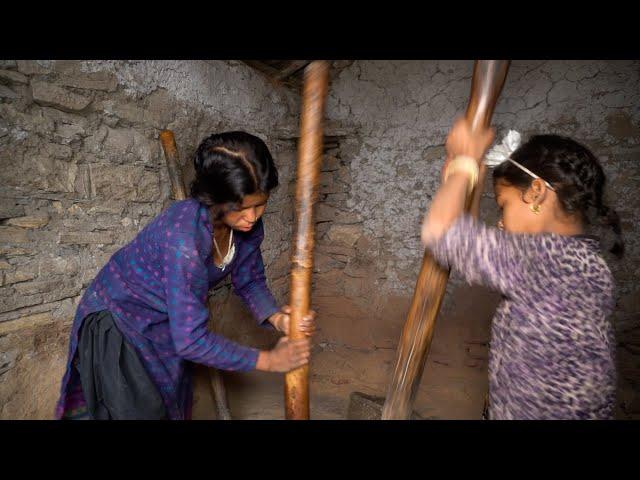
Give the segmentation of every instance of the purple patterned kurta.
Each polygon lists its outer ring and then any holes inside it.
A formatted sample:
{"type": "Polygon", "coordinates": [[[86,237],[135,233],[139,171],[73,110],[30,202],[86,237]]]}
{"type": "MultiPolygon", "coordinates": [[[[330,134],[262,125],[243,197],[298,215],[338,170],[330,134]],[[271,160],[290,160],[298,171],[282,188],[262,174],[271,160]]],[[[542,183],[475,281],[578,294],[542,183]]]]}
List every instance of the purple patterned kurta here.
{"type": "Polygon", "coordinates": [[[74,411],[82,410],[85,404],[77,370],[72,364],[77,348],[79,329],[84,318],[92,312],[108,309],[126,340],[134,347],[151,378],[159,389],[170,419],[186,419],[191,417],[192,387],[190,361],[225,370],[248,371],[254,369],[258,354],[257,349],[238,344],[208,330],[207,294],[210,289],[230,273],[234,290],[261,323],[280,309],[267,287],[260,246],[264,236],[262,219],[248,232],[234,232],[235,255],[231,263],[223,271],[214,265],[212,255],[212,227],[206,207],[193,198],[175,203],[157,217],[137,235],[133,241],[115,253],[87,289],[78,307],[72,328],[67,369],[62,381],[61,394],[56,410],[56,418],[73,415],[74,411]]]}
{"type": "Polygon", "coordinates": [[[608,318],[614,307],[612,274],[599,251],[599,242],[591,237],[576,236],[513,234],[485,226],[464,214],[442,237],[428,246],[438,262],[460,273],[467,282],[481,284],[502,293],[503,298],[493,318],[489,356],[490,419],[612,419],[614,414],[616,381],[614,329],[608,318]]]}

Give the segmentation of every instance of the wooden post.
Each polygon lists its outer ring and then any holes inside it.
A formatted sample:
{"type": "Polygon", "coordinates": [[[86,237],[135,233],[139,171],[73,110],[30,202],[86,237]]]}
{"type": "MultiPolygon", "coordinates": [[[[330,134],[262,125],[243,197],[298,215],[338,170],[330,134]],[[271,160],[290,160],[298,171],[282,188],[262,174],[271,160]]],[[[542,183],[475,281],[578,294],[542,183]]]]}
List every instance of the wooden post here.
{"type": "Polygon", "coordinates": [[[172,196],[175,201],[183,200],[187,198],[186,191],[183,181],[179,164],[178,155],[175,139],[173,132],[169,130],[165,130],[160,133],[160,139],[165,155],[166,164],[169,177],[172,196]]]}
{"type": "MultiPolygon", "coordinates": [[[[436,319],[445,291],[449,275],[449,271],[442,268],[437,264],[429,252],[425,251],[411,306],[398,347],[396,364],[388,390],[382,413],[382,420],[397,419],[409,419],[417,391],[423,372],[432,339],[436,319]]],[[[499,60],[475,61],[470,99],[465,117],[471,122],[471,129],[489,126],[493,112],[506,77],[509,61],[499,60]]],[[[474,198],[474,192],[467,197],[466,208],[469,209],[474,198]]],[[[479,207],[479,199],[476,194],[473,208],[476,212],[479,207]]]]}
{"type": "MultiPolygon", "coordinates": [[[[160,133],[160,140],[164,151],[173,199],[177,201],[186,199],[187,196],[179,164],[177,149],[173,132],[169,130],[165,130],[160,133]]],[[[214,402],[218,411],[219,418],[223,420],[231,420],[230,412],[223,380],[220,371],[214,368],[208,368],[211,390],[214,402]]]]}
{"type": "MultiPolygon", "coordinates": [[[[317,197],[317,186],[322,158],[323,132],[323,120],[328,84],[329,65],[323,61],[314,61],[305,68],[302,102],[301,127],[301,134],[298,153],[296,193],[295,230],[293,239],[291,260],[290,301],[291,310],[289,335],[292,340],[304,338],[304,333],[299,331],[299,324],[303,316],[310,311],[311,278],[313,266],[314,233],[313,206],[317,197]]],[[[286,374],[285,381],[285,414],[287,419],[298,420],[309,419],[308,364],[286,374]]]]}

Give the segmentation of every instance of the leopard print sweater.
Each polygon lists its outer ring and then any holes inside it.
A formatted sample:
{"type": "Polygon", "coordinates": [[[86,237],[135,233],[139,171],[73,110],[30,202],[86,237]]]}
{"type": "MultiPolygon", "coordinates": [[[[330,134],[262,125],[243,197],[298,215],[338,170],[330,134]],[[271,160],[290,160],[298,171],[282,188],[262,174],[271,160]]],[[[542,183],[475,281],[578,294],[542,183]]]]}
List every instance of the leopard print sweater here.
{"type": "Polygon", "coordinates": [[[481,284],[500,292],[503,298],[493,318],[489,354],[489,418],[494,419],[612,419],[614,414],[616,378],[614,330],[608,318],[613,309],[613,278],[601,254],[598,239],[585,236],[562,236],[554,234],[513,234],[483,225],[467,215],[462,215],[445,234],[428,246],[437,262],[459,273],[469,283],[481,284]]]}

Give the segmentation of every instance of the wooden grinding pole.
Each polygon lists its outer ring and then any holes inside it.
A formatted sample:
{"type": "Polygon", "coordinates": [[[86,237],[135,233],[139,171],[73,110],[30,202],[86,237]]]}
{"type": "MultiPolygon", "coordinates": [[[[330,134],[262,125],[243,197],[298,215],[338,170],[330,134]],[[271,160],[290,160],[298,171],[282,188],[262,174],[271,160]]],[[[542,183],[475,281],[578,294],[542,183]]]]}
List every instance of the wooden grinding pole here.
{"type": "MultiPolygon", "coordinates": [[[[179,165],[177,149],[173,132],[169,130],[165,130],[160,133],[160,140],[164,151],[173,199],[177,201],[186,199],[187,195],[179,165]]],[[[223,420],[231,420],[230,412],[227,401],[226,392],[221,374],[218,369],[208,368],[212,393],[218,412],[219,418],[223,420]]]]}
{"type": "MultiPolygon", "coordinates": [[[[301,320],[310,310],[311,279],[313,266],[314,233],[313,206],[317,197],[317,185],[321,166],[323,142],[323,120],[328,84],[329,65],[323,61],[314,61],[305,68],[302,104],[300,141],[298,151],[296,195],[295,230],[293,239],[291,260],[290,303],[291,308],[289,336],[292,340],[304,338],[304,333],[300,331],[298,326],[301,320]]],[[[285,415],[287,420],[309,420],[308,364],[285,374],[285,415]]]]}
{"type": "MultiPolygon", "coordinates": [[[[436,319],[445,291],[449,275],[449,271],[442,268],[436,263],[429,252],[425,251],[411,306],[401,337],[397,353],[395,369],[393,373],[382,412],[382,420],[403,419],[410,419],[415,396],[421,379],[431,343],[436,319]]],[[[493,112],[504,83],[509,65],[509,61],[501,60],[475,61],[470,98],[465,117],[470,121],[472,130],[489,126],[493,112]]],[[[473,199],[473,209],[476,214],[479,207],[479,198],[473,192],[467,197],[466,206],[467,212],[473,199]]]]}

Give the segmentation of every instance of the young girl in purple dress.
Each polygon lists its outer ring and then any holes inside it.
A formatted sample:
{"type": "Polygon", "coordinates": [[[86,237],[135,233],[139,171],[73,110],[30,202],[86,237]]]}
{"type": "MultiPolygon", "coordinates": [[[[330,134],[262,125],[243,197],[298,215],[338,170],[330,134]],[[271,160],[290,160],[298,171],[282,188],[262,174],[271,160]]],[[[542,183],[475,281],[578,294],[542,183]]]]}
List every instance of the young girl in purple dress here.
{"type": "MultiPolygon", "coordinates": [[[[78,307],[71,333],[68,362],[56,411],[56,418],[125,419],[189,419],[191,415],[193,363],[197,363],[224,370],[247,371],[254,369],[286,373],[307,363],[310,353],[310,339],[288,340],[289,308],[278,306],[267,286],[260,247],[264,236],[262,217],[271,191],[278,185],[278,174],[270,152],[262,140],[245,132],[228,132],[211,135],[200,144],[194,158],[196,176],[189,199],[175,203],[152,221],[128,244],[115,253],[86,290],[78,307]],[[258,322],[285,333],[273,350],[263,351],[234,342],[208,330],[207,292],[227,276],[231,276],[233,287],[258,322]]],[[[301,328],[309,337],[314,329],[314,315],[312,311],[301,323],[301,328]]]]}
{"type": "Polygon", "coordinates": [[[487,227],[464,212],[465,194],[477,184],[479,188],[485,168],[482,159],[494,136],[492,131],[472,132],[468,123],[462,119],[455,124],[447,140],[447,161],[442,183],[425,218],[421,238],[439,263],[456,271],[468,282],[486,285],[504,296],[493,318],[489,354],[489,419],[610,419],[614,416],[616,381],[614,328],[608,318],[614,306],[613,278],[601,254],[599,239],[585,234],[586,226],[595,220],[612,227],[617,239],[610,251],[619,256],[624,252],[618,216],[603,203],[605,176],[597,159],[587,148],[568,138],[555,135],[537,135],[511,153],[493,172],[496,202],[502,213],[498,228],[487,227]]]}

